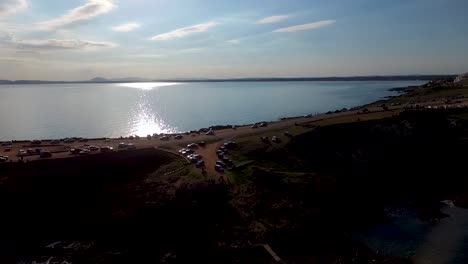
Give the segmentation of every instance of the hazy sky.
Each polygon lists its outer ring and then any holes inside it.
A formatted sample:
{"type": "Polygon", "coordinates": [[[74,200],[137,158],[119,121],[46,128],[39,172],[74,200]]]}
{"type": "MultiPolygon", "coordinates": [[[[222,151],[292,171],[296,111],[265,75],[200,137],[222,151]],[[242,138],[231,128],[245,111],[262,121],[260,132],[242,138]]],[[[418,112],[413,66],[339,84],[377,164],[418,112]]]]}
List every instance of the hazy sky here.
{"type": "Polygon", "coordinates": [[[0,0],[0,79],[25,79],[80,80],[100,76],[105,77],[192,78],[267,77],[299,77],[392,74],[432,74],[459,73],[468,71],[468,0],[251,0],[0,0]]]}

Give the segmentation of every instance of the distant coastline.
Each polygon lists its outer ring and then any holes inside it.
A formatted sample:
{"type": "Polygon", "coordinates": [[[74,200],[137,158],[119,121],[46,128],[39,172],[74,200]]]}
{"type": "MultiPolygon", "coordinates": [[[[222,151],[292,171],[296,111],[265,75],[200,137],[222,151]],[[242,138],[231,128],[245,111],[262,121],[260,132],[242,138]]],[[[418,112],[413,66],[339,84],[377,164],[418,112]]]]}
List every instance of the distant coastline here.
{"type": "Polygon", "coordinates": [[[244,78],[222,79],[163,79],[155,80],[139,78],[127,78],[109,79],[98,77],[90,80],[78,81],[58,81],[36,80],[0,80],[0,85],[31,84],[53,84],[94,83],[118,83],[151,82],[177,82],[181,83],[186,82],[284,82],[317,81],[429,81],[445,79],[454,79],[458,75],[407,75],[405,76],[364,76],[342,77],[320,77],[288,78],[244,78]]]}

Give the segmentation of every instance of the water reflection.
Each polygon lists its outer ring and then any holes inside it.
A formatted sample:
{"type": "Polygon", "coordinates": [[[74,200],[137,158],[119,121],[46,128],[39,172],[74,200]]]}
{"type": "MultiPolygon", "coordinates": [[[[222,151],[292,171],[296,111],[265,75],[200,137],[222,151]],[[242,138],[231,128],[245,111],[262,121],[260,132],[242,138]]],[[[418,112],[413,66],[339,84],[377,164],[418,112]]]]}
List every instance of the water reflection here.
{"type": "Polygon", "coordinates": [[[125,83],[117,84],[117,86],[122,87],[134,88],[144,90],[152,90],[152,89],[161,87],[179,85],[180,83],[160,82],[148,82],[146,83],[125,83]]]}
{"type": "Polygon", "coordinates": [[[137,109],[132,113],[132,120],[129,124],[130,128],[129,134],[132,135],[145,136],[149,134],[151,135],[154,133],[173,133],[177,132],[176,129],[167,124],[162,118],[155,114],[150,105],[147,99],[147,95],[143,94],[140,98],[137,109]]]}

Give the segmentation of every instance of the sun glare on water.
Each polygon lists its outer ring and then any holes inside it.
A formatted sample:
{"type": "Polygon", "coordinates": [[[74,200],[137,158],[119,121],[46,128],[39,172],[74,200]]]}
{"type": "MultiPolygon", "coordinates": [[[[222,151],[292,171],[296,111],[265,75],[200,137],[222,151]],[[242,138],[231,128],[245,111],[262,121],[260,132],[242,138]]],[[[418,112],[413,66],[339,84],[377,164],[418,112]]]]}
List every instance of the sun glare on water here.
{"type": "Polygon", "coordinates": [[[137,108],[133,111],[132,116],[132,121],[129,122],[129,135],[135,135],[142,136],[151,135],[155,133],[175,133],[176,129],[167,124],[159,115],[152,110],[148,101],[148,95],[145,93],[141,95],[137,108]]]}
{"type": "Polygon", "coordinates": [[[122,87],[134,88],[144,90],[152,90],[156,88],[168,86],[180,85],[180,83],[160,82],[153,82],[147,83],[149,82],[145,83],[125,83],[117,84],[117,86],[122,87]]]}

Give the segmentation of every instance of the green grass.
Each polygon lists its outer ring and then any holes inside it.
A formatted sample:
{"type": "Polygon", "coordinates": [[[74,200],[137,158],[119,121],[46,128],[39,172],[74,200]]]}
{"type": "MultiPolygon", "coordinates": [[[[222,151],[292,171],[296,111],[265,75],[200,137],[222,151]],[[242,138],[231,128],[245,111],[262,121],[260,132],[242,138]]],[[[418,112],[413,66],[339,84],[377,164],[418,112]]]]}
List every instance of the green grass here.
{"type": "MultiPolygon", "coordinates": [[[[156,182],[161,180],[165,178],[164,175],[170,172],[175,171],[185,166],[186,162],[186,161],[181,158],[177,158],[172,162],[168,164],[164,165],[159,168],[154,172],[148,175],[147,179],[145,180],[148,182],[156,182]]],[[[190,171],[188,167],[186,167],[183,169],[175,173],[170,175],[171,176],[180,176],[187,175],[190,171]]]]}
{"type": "Polygon", "coordinates": [[[428,88],[420,88],[415,91],[408,94],[393,98],[388,100],[388,104],[395,103],[400,103],[404,104],[408,103],[429,102],[442,100],[446,98],[451,98],[461,96],[468,96],[468,87],[444,87],[438,88],[440,87],[428,88]]]}

